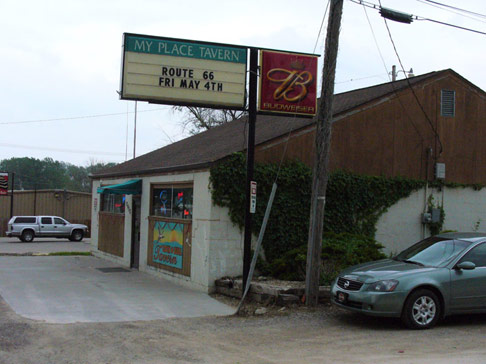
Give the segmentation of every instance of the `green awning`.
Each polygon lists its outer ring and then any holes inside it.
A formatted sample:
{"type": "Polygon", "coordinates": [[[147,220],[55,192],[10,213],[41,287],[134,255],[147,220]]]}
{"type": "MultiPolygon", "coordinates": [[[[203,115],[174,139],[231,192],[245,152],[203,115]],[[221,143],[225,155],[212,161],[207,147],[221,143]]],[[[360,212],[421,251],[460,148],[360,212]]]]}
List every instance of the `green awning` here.
{"type": "Polygon", "coordinates": [[[97,188],[97,192],[101,194],[105,193],[108,194],[128,195],[129,194],[133,195],[134,194],[141,194],[142,186],[142,179],[135,179],[119,184],[106,186],[97,188]]]}

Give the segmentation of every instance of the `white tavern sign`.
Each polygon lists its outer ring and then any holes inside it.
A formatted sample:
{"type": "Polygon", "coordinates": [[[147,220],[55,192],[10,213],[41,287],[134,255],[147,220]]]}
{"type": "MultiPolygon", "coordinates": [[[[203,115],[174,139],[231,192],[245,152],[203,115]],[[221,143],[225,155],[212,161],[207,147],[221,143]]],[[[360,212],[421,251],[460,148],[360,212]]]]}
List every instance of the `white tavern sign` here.
{"type": "Polygon", "coordinates": [[[154,103],[224,108],[244,108],[245,102],[247,55],[247,48],[243,47],[148,36],[124,33],[124,41],[121,88],[121,99],[148,101],[154,103]]]}

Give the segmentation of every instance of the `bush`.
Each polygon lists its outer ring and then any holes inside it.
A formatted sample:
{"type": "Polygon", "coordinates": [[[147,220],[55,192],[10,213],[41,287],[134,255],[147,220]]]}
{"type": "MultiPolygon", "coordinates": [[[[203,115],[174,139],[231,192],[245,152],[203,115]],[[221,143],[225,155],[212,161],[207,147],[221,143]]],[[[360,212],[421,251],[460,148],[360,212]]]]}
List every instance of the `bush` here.
{"type": "MultiPolygon", "coordinates": [[[[396,177],[392,178],[373,176],[365,176],[343,171],[336,171],[331,174],[327,185],[324,224],[324,230],[338,234],[347,233],[374,238],[375,226],[380,216],[391,206],[401,199],[408,196],[413,191],[423,186],[425,182],[396,177]]],[[[278,187],[264,238],[262,243],[268,263],[274,266],[274,271],[282,271],[279,267],[282,257],[293,256],[296,262],[305,261],[306,253],[302,254],[301,246],[307,243],[310,209],[312,170],[307,166],[298,161],[285,164],[281,167],[278,180],[278,187]]],[[[242,229],[244,224],[246,157],[241,153],[235,153],[222,162],[214,165],[210,171],[210,179],[213,204],[228,208],[231,220],[242,229]]],[[[258,184],[258,203],[253,218],[252,233],[258,236],[269,195],[278,170],[278,165],[255,163],[254,179],[258,184]]],[[[297,274],[290,271],[290,275],[297,274]]]]}
{"type": "MultiPolygon", "coordinates": [[[[321,272],[321,284],[329,284],[337,275],[342,270],[350,266],[370,261],[382,259],[387,257],[381,251],[383,246],[370,237],[345,233],[338,234],[332,233],[326,233],[324,237],[321,257],[322,261],[321,272]]],[[[286,280],[305,280],[306,266],[307,244],[300,246],[285,253],[280,257],[267,264],[263,264],[259,266],[261,272],[276,278],[286,280]]]]}

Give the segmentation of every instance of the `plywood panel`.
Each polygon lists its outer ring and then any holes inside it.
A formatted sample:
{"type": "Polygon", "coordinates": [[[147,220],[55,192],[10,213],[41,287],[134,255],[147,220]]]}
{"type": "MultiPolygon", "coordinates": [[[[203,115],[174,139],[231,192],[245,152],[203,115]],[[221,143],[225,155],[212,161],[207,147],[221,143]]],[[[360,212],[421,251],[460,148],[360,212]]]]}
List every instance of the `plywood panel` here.
{"type": "Polygon", "coordinates": [[[121,214],[115,214],[104,212],[99,212],[99,223],[98,246],[99,250],[116,256],[123,257],[124,255],[124,229],[125,215],[121,214]]]}

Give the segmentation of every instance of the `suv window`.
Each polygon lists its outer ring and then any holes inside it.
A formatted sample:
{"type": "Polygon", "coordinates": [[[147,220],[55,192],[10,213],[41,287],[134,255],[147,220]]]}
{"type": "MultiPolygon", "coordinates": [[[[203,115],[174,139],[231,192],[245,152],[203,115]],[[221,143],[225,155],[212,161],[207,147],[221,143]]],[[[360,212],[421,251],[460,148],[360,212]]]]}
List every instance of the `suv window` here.
{"type": "Polygon", "coordinates": [[[41,224],[52,224],[52,218],[48,217],[42,217],[41,220],[41,224]]]}
{"type": "Polygon", "coordinates": [[[65,224],[65,221],[63,219],[59,218],[54,218],[54,224],[58,224],[56,225],[62,224],[60,225],[65,224]]]}
{"type": "Polygon", "coordinates": [[[15,224],[36,223],[36,218],[34,217],[17,217],[14,222],[15,224]]]}

